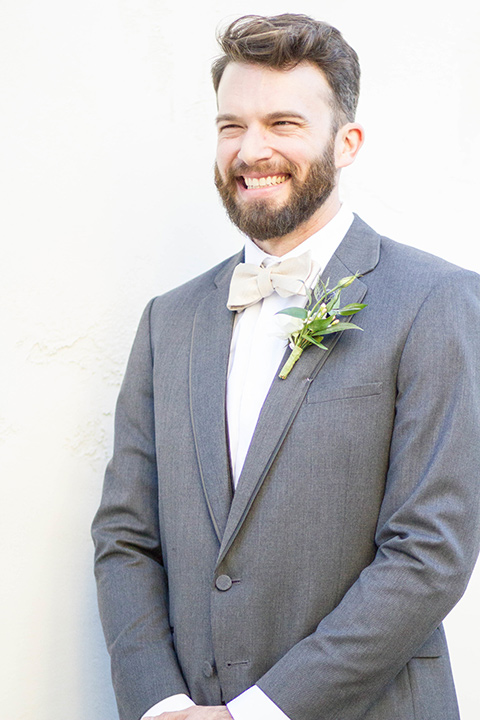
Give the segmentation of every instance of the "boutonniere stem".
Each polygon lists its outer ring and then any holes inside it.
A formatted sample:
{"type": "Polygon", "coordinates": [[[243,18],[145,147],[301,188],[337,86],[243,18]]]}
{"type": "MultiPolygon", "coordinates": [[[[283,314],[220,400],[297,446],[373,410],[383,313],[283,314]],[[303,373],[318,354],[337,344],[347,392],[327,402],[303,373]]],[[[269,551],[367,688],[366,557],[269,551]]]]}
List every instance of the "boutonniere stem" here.
{"type": "Polygon", "coordinates": [[[305,308],[291,307],[280,311],[277,315],[288,316],[281,320],[285,334],[289,342],[291,352],[279,375],[280,379],[285,379],[288,375],[306,347],[312,344],[324,350],[328,349],[322,342],[325,335],[352,329],[362,329],[353,323],[340,321],[337,316],[345,317],[355,314],[364,308],[367,304],[351,303],[341,307],[340,297],[342,290],[350,285],[359,275],[344,277],[332,290],[328,288],[328,279],[326,285],[320,281],[315,285],[313,291],[307,289],[307,307],[315,300],[313,307],[305,308]]]}

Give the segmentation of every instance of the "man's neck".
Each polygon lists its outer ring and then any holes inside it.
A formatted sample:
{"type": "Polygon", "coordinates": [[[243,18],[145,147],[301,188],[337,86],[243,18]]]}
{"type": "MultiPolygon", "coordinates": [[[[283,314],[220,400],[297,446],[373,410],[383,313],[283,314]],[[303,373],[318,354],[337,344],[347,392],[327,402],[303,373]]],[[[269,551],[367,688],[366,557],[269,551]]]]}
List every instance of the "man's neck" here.
{"type": "Polygon", "coordinates": [[[284,255],[300,245],[308,238],[317,232],[330,222],[340,209],[341,204],[337,193],[332,194],[322,206],[304,223],[296,228],[292,233],[276,238],[270,238],[266,240],[258,240],[254,239],[253,241],[260,249],[269,254],[280,257],[284,255]]]}

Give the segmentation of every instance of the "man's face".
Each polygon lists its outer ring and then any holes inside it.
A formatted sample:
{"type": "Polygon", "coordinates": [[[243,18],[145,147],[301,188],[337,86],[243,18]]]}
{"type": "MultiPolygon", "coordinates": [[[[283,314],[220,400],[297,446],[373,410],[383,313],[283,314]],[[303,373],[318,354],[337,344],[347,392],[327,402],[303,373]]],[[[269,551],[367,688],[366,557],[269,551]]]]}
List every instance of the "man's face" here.
{"type": "Polygon", "coordinates": [[[321,71],[310,63],[303,63],[288,71],[270,69],[259,65],[230,63],[226,68],[218,90],[218,137],[215,176],[217,188],[232,221],[247,235],[257,240],[265,240],[285,236],[306,222],[321,208],[336,186],[338,174],[335,162],[335,138],[330,88],[321,71]]]}

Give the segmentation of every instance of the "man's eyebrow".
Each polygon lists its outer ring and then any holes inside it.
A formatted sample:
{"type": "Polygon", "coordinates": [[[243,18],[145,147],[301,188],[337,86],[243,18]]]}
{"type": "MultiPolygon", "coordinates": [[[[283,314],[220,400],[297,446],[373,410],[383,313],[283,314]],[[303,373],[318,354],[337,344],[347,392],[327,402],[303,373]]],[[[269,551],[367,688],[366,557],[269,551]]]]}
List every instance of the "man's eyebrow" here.
{"type": "MultiPolygon", "coordinates": [[[[296,111],[286,110],[284,111],[277,111],[267,114],[264,119],[268,121],[273,121],[286,118],[296,118],[305,122],[307,121],[307,118],[302,114],[296,111]]],[[[219,114],[216,118],[216,123],[231,121],[236,121],[240,120],[239,116],[232,114],[226,113],[224,114],[219,114]]]]}
{"type": "Polygon", "coordinates": [[[234,121],[239,119],[237,115],[230,114],[226,113],[228,114],[219,114],[216,118],[216,124],[227,121],[234,121]]]}
{"type": "Polygon", "coordinates": [[[286,111],[278,111],[270,113],[265,118],[271,121],[287,118],[294,118],[299,119],[303,121],[307,121],[307,118],[302,114],[297,111],[284,110],[286,111]]]}

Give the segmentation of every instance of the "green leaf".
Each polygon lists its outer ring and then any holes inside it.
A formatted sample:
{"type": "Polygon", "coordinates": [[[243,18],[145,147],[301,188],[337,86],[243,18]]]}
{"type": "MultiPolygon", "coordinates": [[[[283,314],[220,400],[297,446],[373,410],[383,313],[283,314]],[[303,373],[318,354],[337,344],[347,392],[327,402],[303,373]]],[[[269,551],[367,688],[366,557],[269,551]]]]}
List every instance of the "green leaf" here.
{"type": "Polygon", "coordinates": [[[362,330],[362,328],[361,328],[356,325],[352,323],[344,322],[346,323],[339,323],[324,331],[324,334],[330,334],[341,331],[351,329],[357,329],[362,330]]]}
{"type": "Polygon", "coordinates": [[[354,314],[358,312],[367,306],[366,304],[357,303],[353,303],[345,306],[340,310],[338,310],[338,314],[344,316],[354,314]]]}
{"type": "Polygon", "coordinates": [[[333,314],[340,305],[340,291],[337,291],[337,292],[333,294],[330,298],[330,299],[326,305],[328,313],[333,314]]]}
{"type": "Polygon", "coordinates": [[[329,318],[316,319],[309,323],[307,327],[307,332],[311,332],[314,334],[321,332],[328,327],[331,323],[333,319],[329,318]]]}
{"type": "Polygon", "coordinates": [[[287,308],[276,313],[277,314],[285,314],[297,318],[302,319],[302,320],[307,318],[308,314],[307,310],[305,308],[291,307],[292,308],[287,308]]]}
{"type": "Polygon", "coordinates": [[[308,340],[310,343],[314,344],[320,348],[324,350],[325,350],[329,349],[319,341],[323,339],[323,336],[321,336],[320,339],[318,342],[314,337],[309,337],[308,340]]]}

